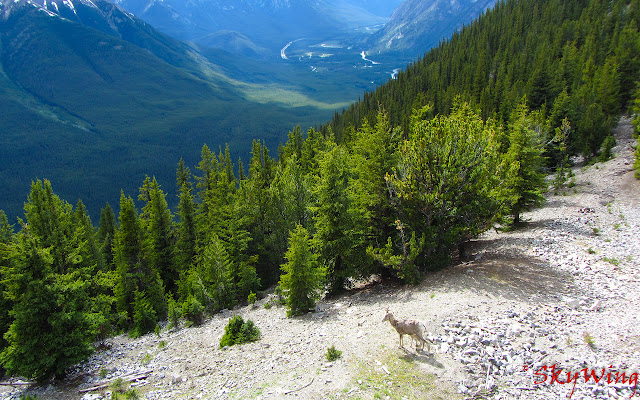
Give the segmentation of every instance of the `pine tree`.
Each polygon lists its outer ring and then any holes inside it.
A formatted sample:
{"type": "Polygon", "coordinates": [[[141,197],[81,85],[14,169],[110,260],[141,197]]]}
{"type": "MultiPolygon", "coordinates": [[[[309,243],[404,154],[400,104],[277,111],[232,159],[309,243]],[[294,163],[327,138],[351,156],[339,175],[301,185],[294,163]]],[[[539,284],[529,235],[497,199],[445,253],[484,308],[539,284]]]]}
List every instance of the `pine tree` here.
{"type": "Polygon", "coordinates": [[[511,180],[507,183],[513,197],[513,202],[510,208],[510,212],[513,217],[513,224],[520,224],[521,213],[541,205],[545,200],[543,194],[547,186],[542,168],[544,164],[543,149],[540,135],[534,129],[532,118],[527,113],[526,105],[522,104],[513,115],[509,128],[510,133],[509,138],[510,146],[505,156],[505,160],[512,170],[511,180]]]}
{"type": "Polygon", "coordinates": [[[314,308],[317,301],[320,297],[324,286],[325,270],[317,261],[317,255],[312,252],[311,241],[307,230],[299,224],[296,229],[290,233],[289,242],[289,247],[285,256],[287,262],[281,265],[281,270],[286,273],[281,276],[279,284],[284,291],[289,316],[301,315],[314,308]]]}
{"type": "Polygon", "coordinates": [[[139,199],[147,202],[142,209],[141,221],[145,222],[146,235],[145,236],[146,244],[145,242],[146,251],[145,256],[149,263],[151,269],[159,273],[163,283],[169,292],[174,292],[178,278],[178,272],[173,260],[175,237],[173,222],[173,216],[168,207],[166,200],[166,196],[160,187],[155,177],[151,180],[147,177],[141,191],[139,199]]]}
{"type": "Polygon", "coordinates": [[[67,368],[85,359],[92,352],[91,341],[93,336],[86,315],[87,304],[86,283],[75,272],[61,273],[56,270],[51,248],[42,248],[30,233],[22,232],[11,251],[11,262],[3,271],[4,283],[6,287],[5,295],[12,302],[13,308],[10,312],[13,320],[8,331],[5,335],[8,345],[0,355],[0,361],[9,373],[43,381],[51,377],[63,378],[67,368]]]}
{"type": "Polygon", "coordinates": [[[348,186],[350,177],[348,155],[345,149],[340,146],[333,144],[321,157],[319,169],[320,173],[314,191],[317,201],[317,206],[313,207],[315,224],[314,247],[318,254],[320,263],[327,269],[327,276],[330,292],[335,293],[340,291],[344,288],[348,278],[359,277],[359,272],[356,266],[356,259],[360,259],[354,250],[365,250],[356,243],[363,236],[354,234],[354,220],[348,193],[348,186]]]}
{"type": "Polygon", "coordinates": [[[106,265],[108,269],[112,269],[113,265],[113,245],[116,229],[116,225],[115,214],[108,202],[105,207],[101,211],[98,231],[97,234],[98,240],[100,244],[100,250],[106,265]]]}
{"type": "Polygon", "coordinates": [[[467,103],[456,104],[450,116],[440,116],[424,121],[425,110],[418,110],[412,119],[410,137],[400,146],[398,167],[387,178],[397,216],[395,235],[387,241],[387,245],[377,251],[379,259],[395,269],[400,277],[412,283],[416,281],[421,270],[440,266],[449,262],[453,253],[460,245],[491,227],[501,209],[504,192],[497,148],[496,127],[492,122],[484,123],[467,103]]]}
{"type": "Polygon", "coordinates": [[[114,242],[114,261],[117,272],[117,281],[114,291],[118,311],[121,315],[126,327],[133,327],[135,332],[142,334],[143,327],[132,325],[135,311],[135,292],[141,292],[150,302],[158,318],[162,318],[166,313],[166,307],[162,282],[158,273],[150,267],[149,262],[145,257],[145,232],[139,220],[133,200],[121,193],[119,221],[120,227],[116,234],[114,242]]]}

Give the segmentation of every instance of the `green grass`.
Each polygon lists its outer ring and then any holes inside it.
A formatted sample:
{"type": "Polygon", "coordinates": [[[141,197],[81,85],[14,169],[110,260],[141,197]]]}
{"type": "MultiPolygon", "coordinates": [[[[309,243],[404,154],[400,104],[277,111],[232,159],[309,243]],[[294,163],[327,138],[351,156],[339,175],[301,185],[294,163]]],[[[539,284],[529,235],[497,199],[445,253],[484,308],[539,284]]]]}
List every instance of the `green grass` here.
{"type": "Polygon", "coordinates": [[[362,398],[386,399],[387,398],[400,400],[405,399],[455,399],[462,398],[453,388],[449,389],[436,384],[436,376],[425,372],[420,364],[424,362],[421,358],[415,359],[411,355],[398,356],[394,350],[383,352],[378,360],[381,365],[372,360],[362,362],[358,365],[355,380],[361,392],[365,394],[362,398]],[[389,373],[388,375],[383,366],[389,373]]]}

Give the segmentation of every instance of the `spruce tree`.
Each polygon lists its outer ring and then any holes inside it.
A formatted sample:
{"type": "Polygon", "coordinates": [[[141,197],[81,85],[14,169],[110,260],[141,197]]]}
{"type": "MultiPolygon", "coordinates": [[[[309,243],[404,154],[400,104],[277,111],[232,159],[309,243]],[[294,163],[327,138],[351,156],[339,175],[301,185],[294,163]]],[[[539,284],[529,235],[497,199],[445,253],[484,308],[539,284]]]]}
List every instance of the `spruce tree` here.
{"type": "Polygon", "coordinates": [[[319,169],[320,173],[316,185],[313,190],[317,200],[317,206],[311,207],[314,213],[315,227],[314,246],[319,256],[319,260],[326,269],[330,292],[337,293],[344,288],[348,278],[359,277],[359,270],[355,267],[361,258],[355,251],[359,249],[365,251],[357,242],[362,240],[362,235],[354,232],[354,216],[349,199],[348,190],[350,176],[348,154],[344,148],[332,143],[329,148],[321,157],[319,169]]]}
{"type": "Polygon", "coordinates": [[[175,292],[178,276],[178,272],[173,260],[175,237],[173,222],[173,216],[166,201],[166,196],[160,187],[155,177],[151,180],[147,177],[144,186],[139,190],[141,191],[139,199],[147,202],[142,209],[141,221],[144,222],[146,232],[145,236],[146,244],[145,242],[146,251],[145,256],[149,263],[151,269],[158,272],[166,289],[170,292],[175,292]]]}
{"type": "Polygon", "coordinates": [[[93,337],[86,315],[88,297],[86,293],[87,285],[75,272],[63,273],[56,271],[51,248],[42,248],[30,233],[22,232],[12,247],[10,264],[3,269],[4,284],[6,285],[5,295],[12,303],[13,307],[10,313],[14,319],[5,335],[8,345],[0,355],[0,361],[9,373],[40,381],[53,377],[63,378],[67,368],[85,359],[92,352],[91,341],[93,337]]]}
{"type": "Polygon", "coordinates": [[[113,245],[116,229],[116,223],[115,214],[108,202],[101,211],[98,231],[97,233],[97,237],[100,244],[100,249],[107,268],[112,270],[113,266],[113,245]]]}
{"type": "Polygon", "coordinates": [[[320,297],[324,286],[325,270],[317,261],[317,255],[313,253],[311,243],[308,232],[304,227],[298,224],[295,230],[290,232],[289,243],[289,248],[285,255],[286,263],[282,264],[281,268],[284,273],[280,278],[279,286],[284,290],[288,312],[287,310],[287,315],[292,316],[303,314],[310,310],[313,310],[317,301],[320,297]]]}
{"type": "Polygon", "coordinates": [[[520,223],[521,213],[542,205],[545,200],[543,194],[547,186],[542,168],[544,164],[543,149],[540,135],[534,128],[535,123],[528,114],[525,104],[521,104],[512,116],[509,128],[509,138],[510,146],[505,156],[505,160],[512,171],[511,179],[507,184],[513,197],[513,201],[510,210],[514,225],[520,223]]]}
{"type": "Polygon", "coordinates": [[[117,273],[117,281],[114,290],[118,312],[122,315],[122,319],[126,327],[133,327],[135,333],[142,334],[148,326],[133,326],[135,310],[135,292],[141,292],[151,304],[158,318],[163,318],[166,314],[166,306],[164,296],[164,289],[158,272],[151,267],[145,255],[147,251],[145,247],[145,232],[139,220],[133,199],[121,193],[119,221],[119,229],[116,234],[114,242],[114,261],[117,273]]]}

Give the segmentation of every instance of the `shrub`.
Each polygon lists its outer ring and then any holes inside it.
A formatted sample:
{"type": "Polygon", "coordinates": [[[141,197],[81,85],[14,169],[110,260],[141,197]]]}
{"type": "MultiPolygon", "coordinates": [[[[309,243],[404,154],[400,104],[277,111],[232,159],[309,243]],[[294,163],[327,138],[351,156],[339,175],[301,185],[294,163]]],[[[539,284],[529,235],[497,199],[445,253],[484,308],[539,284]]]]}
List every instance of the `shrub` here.
{"type": "Polygon", "coordinates": [[[168,303],[168,311],[169,329],[177,329],[179,326],[179,320],[181,316],[182,312],[181,313],[181,308],[173,298],[169,296],[168,303]]]}
{"type": "Polygon", "coordinates": [[[153,331],[156,326],[157,316],[155,311],[151,303],[147,298],[144,293],[137,291],[135,292],[134,309],[134,327],[132,332],[132,336],[137,337],[141,336],[149,332],[153,331]]]}
{"type": "Polygon", "coordinates": [[[612,150],[614,146],[615,148],[616,142],[616,141],[613,135],[608,135],[605,139],[602,145],[602,150],[599,157],[599,161],[604,162],[608,160],[613,157],[612,150]]]}
{"type": "Polygon", "coordinates": [[[247,301],[248,300],[249,305],[253,305],[255,304],[257,300],[257,296],[256,293],[252,292],[248,295],[247,301]]]}
{"type": "Polygon", "coordinates": [[[342,351],[336,349],[335,346],[331,346],[331,347],[327,349],[327,351],[325,355],[325,358],[329,361],[334,361],[341,357],[342,353],[342,351]]]}
{"type": "Polygon", "coordinates": [[[221,348],[232,345],[255,341],[259,339],[260,335],[260,331],[250,319],[246,323],[241,316],[236,315],[230,319],[225,329],[225,332],[221,339],[220,344],[221,348]]]}
{"type": "Polygon", "coordinates": [[[191,294],[183,304],[182,309],[182,313],[187,320],[193,324],[198,325],[202,324],[204,317],[204,306],[191,294]]]}

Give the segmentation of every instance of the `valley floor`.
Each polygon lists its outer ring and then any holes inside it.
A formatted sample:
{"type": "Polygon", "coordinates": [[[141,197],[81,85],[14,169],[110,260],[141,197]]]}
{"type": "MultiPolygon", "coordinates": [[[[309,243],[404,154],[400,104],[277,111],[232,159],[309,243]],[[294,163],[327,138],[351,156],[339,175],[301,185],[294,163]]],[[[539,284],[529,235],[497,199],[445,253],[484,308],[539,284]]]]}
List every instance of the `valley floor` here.
{"type": "Polygon", "coordinates": [[[574,169],[575,181],[556,194],[550,193],[545,206],[523,216],[530,222],[522,229],[506,233],[488,232],[469,246],[468,260],[432,274],[416,287],[373,284],[337,298],[321,301],[316,312],[297,318],[287,318],[283,306],[264,307],[269,297],[250,306],[217,314],[201,326],[151,334],[134,340],[122,335],[108,340],[112,348],[95,354],[79,370],[74,384],[25,388],[0,387],[0,399],[18,398],[26,394],[36,394],[38,399],[108,399],[110,388],[80,394],[80,390],[123,376],[141,373],[145,378],[133,384],[142,398],[151,399],[385,399],[453,399],[460,398],[527,399],[613,399],[640,396],[636,387],[640,364],[640,182],[632,176],[633,153],[630,121],[623,118],[616,132],[618,143],[614,160],[574,169]],[[399,318],[424,320],[432,340],[431,352],[416,352],[406,336],[404,350],[398,347],[398,335],[388,323],[381,323],[387,307],[399,318]],[[254,321],[263,334],[259,342],[219,349],[219,341],[229,317],[235,313],[254,321]],[[342,351],[342,358],[328,363],[324,356],[330,346],[342,351]]]}

